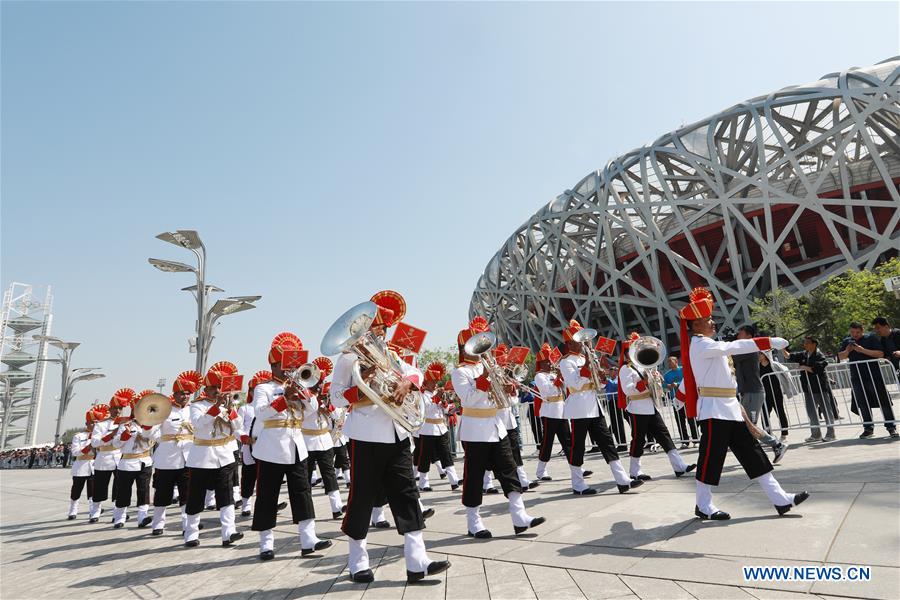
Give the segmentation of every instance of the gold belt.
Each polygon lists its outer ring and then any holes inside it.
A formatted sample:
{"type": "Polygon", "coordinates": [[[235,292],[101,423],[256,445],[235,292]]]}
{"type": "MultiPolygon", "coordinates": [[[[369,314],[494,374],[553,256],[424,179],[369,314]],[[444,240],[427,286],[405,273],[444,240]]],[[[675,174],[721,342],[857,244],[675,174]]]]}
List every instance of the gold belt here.
{"type": "Polygon", "coordinates": [[[565,398],[561,395],[553,395],[555,396],[550,396],[541,400],[544,402],[548,402],[550,403],[557,402],[563,402],[565,398]]]}
{"type": "Polygon", "coordinates": [[[637,400],[648,399],[652,398],[652,394],[648,391],[644,392],[627,396],[628,401],[637,400]]]}
{"type": "Polygon", "coordinates": [[[148,458],[152,455],[148,449],[147,451],[140,453],[128,453],[122,454],[121,459],[139,459],[148,458]]]}
{"type": "Polygon", "coordinates": [[[189,441],[193,440],[193,435],[190,433],[180,433],[178,434],[165,434],[160,436],[160,442],[183,441],[189,441]]]}
{"type": "Polygon", "coordinates": [[[301,428],[301,432],[306,435],[311,435],[309,436],[317,435],[321,435],[330,433],[330,429],[326,428],[316,429],[301,428]]]}
{"type": "Polygon", "coordinates": [[[94,456],[89,456],[91,457],[78,457],[74,459],[76,462],[79,461],[87,461],[94,460],[94,456]]]}
{"type": "Polygon", "coordinates": [[[297,428],[301,427],[302,419],[271,419],[263,422],[265,429],[276,428],[297,428]]]}
{"type": "Polygon", "coordinates": [[[724,398],[736,398],[736,388],[706,387],[698,387],[698,396],[724,398]]]}
{"type": "Polygon", "coordinates": [[[235,440],[233,436],[228,436],[223,438],[207,439],[194,439],[194,445],[208,447],[223,446],[235,440]]]}
{"type": "Polygon", "coordinates": [[[351,404],[351,407],[357,407],[370,406],[375,405],[373,401],[367,398],[360,398],[358,401],[351,404]]]}
{"type": "Polygon", "coordinates": [[[440,425],[444,424],[444,420],[441,418],[427,418],[426,417],[425,422],[431,424],[440,425]]]}
{"type": "Polygon", "coordinates": [[[495,417],[498,412],[498,408],[475,408],[463,407],[463,416],[469,417],[480,418],[488,418],[495,417]]]}
{"type": "Polygon", "coordinates": [[[587,391],[591,391],[595,389],[593,383],[588,383],[580,388],[574,388],[568,387],[568,393],[571,394],[579,393],[587,391]]]}
{"type": "Polygon", "coordinates": [[[98,451],[105,452],[113,452],[119,450],[113,445],[109,444],[98,447],[98,451]]]}

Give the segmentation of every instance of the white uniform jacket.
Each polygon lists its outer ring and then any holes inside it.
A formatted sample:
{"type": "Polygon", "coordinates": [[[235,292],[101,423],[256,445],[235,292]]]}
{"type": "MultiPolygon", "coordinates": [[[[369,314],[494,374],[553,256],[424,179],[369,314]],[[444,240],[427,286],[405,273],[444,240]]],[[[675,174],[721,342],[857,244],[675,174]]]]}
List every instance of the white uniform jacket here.
{"type": "MultiPolygon", "coordinates": [[[[294,402],[289,403],[283,396],[284,386],[274,380],[255,386],[253,402],[255,415],[252,435],[255,439],[252,448],[252,454],[255,459],[278,464],[293,464],[306,459],[308,454],[301,428],[303,416],[301,408],[294,402]]],[[[317,401],[313,398],[302,402],[312,402],[315,406],[317,401]]]]}
{"type": "Polygon", "coordinates": [[[331,435],[331,427],[330,418],[320,414],[318,408],[318,399],[314,397],[308,405],[305,401],[303,407],[303,416],[301,429],[306,447],[308,451],[324,451],[333,448],[333,443],[331,435]]]}
{"type": "Polygon", "coordinates": [[[87,477],[93,475],[93,468],[94,450],[91,443],[90,434],[86,431],[80,431],[74,435],[70,444],[70,453],[72,458],[71,473],[73,477],[87,477]],[[85,448],[89,449],[87,453],[82,452],[85,448]]]}
{"type": "Polygon", "coordinates": [[[619,372],[618,384],[621,388],[627,399],[626,411],[632,414],[639,415],[653,415],[657,411],[646,383],[634,368],[625,363],[619,372]]]}
{"type": "Polygon", "coordinates": [[[737,354],[754,353],[760,350],[753,338],[727,342],[719,341],[703,336],[692,336],[690,346],[690,359],[696,385],[698,389],[697,420],[712,419],[743,421],[741,406],[737,398],[735,380],[726,356],[737,354]]]}
{"type": "Polygon", "coordinates": [[[173,405],[170,415],[159,427],[159,443],[153,455],[154,466],[158,469],[174,470],[184,468],[188,454],[193,443],[193,428],[190,421],[190,406],[188,405],[183,408],[173,405]]]}
{"type": "Polygon", "coordinates": [[[427,391],[422,393],[425,399],[425,414],[426,420],[419,431],[419,435],[432,436],[441,436],[448,431],[446,424],[445,415],[448,411],[441,404],[433,402],[435,391],[427,391]]]}
{"type": "MultiPolygon", "coordinates": [[[[410,434],[378,406],[370,402],[360,391],[359,402],[351,406],[344,423],[343,432],[348,438],[359,441],[383,443],[392,443],[410,438],[410,434]]],[[[355,386],[352,380],[352,370],[359,357],[352,353],[343,353],[336,359],[330,390],[332,404],[337,408],[350,406],[349,400],[343,394],[355,386]]],[[[423,381],[423,374],[418,369],[400,360],[400,367],[404,376],[412,383],[415,389],[419,388],[423,381]]]]}
{"type": "Polygon", "coordinates": [[[185,465],[190,468],[199,468],[212,469],[224,467],[235,462],[234,453],[237,449],[237,442],[233,434],[237,428],[235,424],[237,417],[236,411],[226,413],[224,407],[220,406],[210,414],[214,404],[207,399],[199,399],[190,404],[190,418],[194,431],[194,442],[189,450],[185,465]]]}
{"type": "Polygon", "coordinates": [[[247,442],[252,440],[252,435],[251,430],[255,414],[255,408],[252,401],[244,404],[238,408],[238,417],[236,425],[238,431],[237,434],[242,442],[241,447],[242,465],[253,465],[255,461],[252,456],[252,444],[247,442]]]}
{"type": "Polygon", "coordinates": [[[541,396],[540,416],[543,417],[557,419],[564,419],[563,414],[565,406],[565,399],[564,390],[555,385],[556,377],[556,373],[538,372],[535,375],[534,383],[541,396]]]}
{"type": "MultiPolygon", "coordinates": [[[[335,409],[331,414],[331,424],[332,430],[338,427],[338,423],[342,417],[346,417],[348,413],[348,408],[344,407],[335,407],[335,409]]],[[[342,429],[343,424],[342,422],[340,434],[332,437],[335,447],[339,447],[345,445],[348,440],[342,429]]]]}
{"type": "Polygon", "coordinates": [[[507,429],[495,404],[488,392],[476,389],[476,379],[482,375],[484,368],[481,363],[472,364],[464,363],[451,370],[451,378],[454,390],[460,400],[463,412],[460,419],[459,432],[460,441],[483,442],[497,442],[507,437],[507,429]]]}
{"type": "Polygon", "coordinates": [[[119,448],[113,445],[112,441],[118,428],[113,419],[107,419],[107,420],[96,422],[91,434],[91,445],[95,448],[96,452],[94,463],[94,470],[109,471],[114,471],[121,455],[119,448]]]}
{"type": "Polygon", "coordinates": [[[117,465],[117,469],[123,471],[139,471],[153,464],[151,453],[152,446],[159,435],[159,425],[147,429],[133,421],[119,425],[117,433],[112,444],[119,448],[122,453],[117,465]],[[131,435],[126,441],[121,437],[127,432],[131,435]]]}
{"type": "Polygon", "coordinates": [[[559,363],[559,369],[564,381],[568,395],[566,399],[563,414],[566,419],[592,418],[600,416],[597,394],[604,391],[594,389],[591,379],[580,376],[580,369],[586,362],[586,358],[580,355],[566,355],[559,363]]]}

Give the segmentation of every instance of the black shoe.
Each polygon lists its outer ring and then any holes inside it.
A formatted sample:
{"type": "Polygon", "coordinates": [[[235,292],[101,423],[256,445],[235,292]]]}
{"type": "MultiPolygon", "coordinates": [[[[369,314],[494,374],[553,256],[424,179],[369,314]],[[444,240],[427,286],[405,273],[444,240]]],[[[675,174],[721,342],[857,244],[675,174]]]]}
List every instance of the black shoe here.
{"type": "Polygon", "coordinates": [[[335,519],[339,519],[342,517],[343,513],[342,511],[337,511],[339,512],[332,512],[332,518],[335,519]]]}
{"type": "Polygon", "coordinates": [[[860,435],[858,439],[865,439],[872,438],[874,435],[874,430],[870,429],[864,429],[863,433],[861,434],[860,435]]]}
{"type": "Polygon", "coordinates": [[[199,540],[191,540],[184,543],[185,548],[186,547],[195,547],[199,546],[199,540]]]}
{"type": "Polygon", "coordinates": [[[900,433],[899,433],[895,430],[891,431],[891,430],[888,431],[890,439],[891,438],[900,438],[900,433]]]}
{"type": "Polygon", "coordinates": [[[114,529],[119,529],[124,527],[124,523],[116,523],[113,525],[114,529]]]}
{"type": "Polygon", "coordinates": [[[809,498],[809,493],[805,491],[796,494],[794,500],[793,504],[778,506],[780,505],[774,505],[780,517],[790,511],[793,506],[797,506],[809,498]]]}
{"type": "Polygon", "coordinates": [[[539,477],[540,481],[552,481],[552,477],[550,476],[544,475],[546,476],[539,477]]]}
{"type": "Polygon", "coordinates": [[[156,536],[162,535],[163,533],[163,529],[153,529],[151,533],[151,535],[156,536]]]}
{"type": "Polygon", "coordinates": [[[74,520],[76,519],[76,515],[68,515],[67,520],[74,520]]]}
{"type": "Polygon", "coordinates": [[[451,491],[455,491],[460,487],[458,484],[455,484],[451,485],[451,491]]]}
{"type": "Polygon", "coordinates": [[[534,489],[540,485],[540,482],[538,481],[531,481],[530,483],[529,481],[528,489],[534,489]]]}
{"type": "Polygon", "coordinates": [[[99,519],[98,517],[92,517],[94,518],[89,518],[89,523],[96,523],[100,520],[99,519]]]}
{"type": "Polygon", "coordinates": [[[364,569],[355,573],[351,573],[351,580],[355,583],[370,583],[374,581],[374,575],[371,569],[364,569]]]}
{"type": "Polygon", "coordinates": [[[281,502],[277,505],[276,510],[276,511],[280,511],[285,509],[287,506],[287,502],[281,502]]]}
{"type": "Polygon", "coordinates": [[[446,478],[446,472],[439,474],[441,480],[446,478]]]}
{"type": "Polygon", "coordinates": [[[252,511],[242,511],[241,514],[242,517],[250,517],[252,513],[250,512],[252,511]]]}
{"type": "Polygon", "coordinates": [[[383,520],[384,521],[379,521],[374,524],[374,528],[375,527],[379,529],[387,529],[391,528],[391,525],[389,521],[383,520]]]}
{"type": "Polygon", "coordinates": [[[516,535],[522,533],[528,529],[535,527],[545,522],[547,520],[543,517],[537,517],[532,520],[528,526],[514,526],[514,530],[516,535]]]}
{"type": "Polygon", "coordinates": [[[699,517],[702,520],[712,520],[716,521],[721,520],[728,520],[731,518],[729,514],[725,512],[720,510],[708,515],[700,511],[699,507],[695,505],[695,516],[699,517]]]}
{"type": "Polygon", "coordinates": [[[427,572],[419,572],[407,571],[407,579],[408,583],[415,583],[425,578],[426,574],[430,576],[444,572],[451,566],[449,561],[443,560],[445,561],[434,561],[430,563],[427,568],[427,572]]]}
{"type": "Polygon", "coordinates": [[[652,477],[648,475],[642,473],[637,476],[632,478],[633,481],[637,480],[640,481],[648,481],[652,480],[652,477]]]}
{"type": "Polygon", "coordinates": [[[435,514],[435,509],[430,507],[422,511],[423,516],[424,520],[429,518],[435,514]]]}
{"type": "Polygon", "coordinates": [[[484,529],[475,533],[467,532],[468,537],[473,537],[477,539],[488,539],[493,537],[490,531],[486,529],[484,529]]]}
{"type": "Polygon", "coordinates": [[[305,549],[301,549],[301,556],[307,556],[312,554],[315,552],[329,548],[333,544],[331,540],[321,540],[315,544],[313,548],[305,549]]]}
{"type": "Polygon", "coordinates": [[[227,547],[233,545],[237,541],[243,538],[244,534],[241,532],[236,532],[231,534],[228,540],[222,540],[222,547],[227,547]]]}
{"type": "Polygon", "coordinates": [[[573,494],[578,495],[595,495],[598,491],[594,488],[589,487],[582,490],[574,490],[573,488],[573,494]]]}
{"type": "Polygon", "coordinates": [[[591,476],[593,473],[593,471],[591,470],[586,470],[582,472],[582,477],[586,478],[591,476]]]}
{"type": "Polygon", "coordinates": [[[492,488],[484,489],[483,492],[485,494],[500,494],[499,490],[495,487],[490,487],[492,488]]]}
{"type": "Polygon", "coordinates": [[[630,484],[630,488],[633,489],[639,487],[644,484],[644,481],[640,479],[636,480],[632,480],[630,484]]]}
{"type": "Polygon", "coordinates": [[[138,528],[144,528],[151,524],[152,522],[152,517],[147,516],[138,523],[138,528]]]}
{"type": "Polygon", "coordinates": [[[675,473],[676,477],[680,478],[681,477],[687,473],[691,472],[695,470],[697,465],[695,464],[691,464],[686,467],[685,471],[676,471],[675,473]]]}
{"type": "Polygon", "coordinates": [[[430,487],[420,488],[419,487],[419,491],[422,492],[430,492],[434,490],[429,486],[430,487]]]}
{"type": "Polygon", "coordinates": [[[268,550],[261,552],[259,555],[260,560],[264,561],[271,560],[274,558],[274,551],[272,550],[268,550]]]}
{"type": "Polygon", "coordinates": [[[216,510],[216,506],[212,505],[207,505],[209,506],[205,506],[204,509],[206,511],[214,511],[216,510]]]}

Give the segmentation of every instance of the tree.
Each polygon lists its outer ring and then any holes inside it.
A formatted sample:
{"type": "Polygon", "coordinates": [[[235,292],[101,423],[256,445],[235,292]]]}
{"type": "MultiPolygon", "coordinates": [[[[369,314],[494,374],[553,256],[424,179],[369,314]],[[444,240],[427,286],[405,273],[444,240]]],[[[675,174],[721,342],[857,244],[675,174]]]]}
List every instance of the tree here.
{"type": "Polygon", "coordinates": [[[805,308],[804,303],[785,289],[779,288],[767,293],[763,298],[757,299],[750,306],[751,318],[759,329],[771,335],[790,339],[803,331],[805,320],[805,308]]]}
{"type": "Polygon", "coordinates": [[[67,446],[70,444],[75,434],[76,434],[84,430],[82,426],[68,429],[61,435],[60,440],[61,443],[67,446]]]}

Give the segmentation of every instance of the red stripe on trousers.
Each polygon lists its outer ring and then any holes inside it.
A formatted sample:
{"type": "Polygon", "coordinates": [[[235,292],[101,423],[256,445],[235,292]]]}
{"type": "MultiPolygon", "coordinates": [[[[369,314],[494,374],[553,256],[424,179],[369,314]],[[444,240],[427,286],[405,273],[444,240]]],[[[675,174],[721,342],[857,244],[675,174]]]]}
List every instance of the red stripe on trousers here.
{"type": "Polygon", "coordinates": [[[571,428],[571,438],[570,447],[569,462],[571,466],[574,457],[575,433],[575,419],[570,420],[571,428]]]}
{"type": "Polygon", "coordinates": [[[543,429],[543,438],[541,448],[539,454],[544,454],[544,449],[548,441],[548,438],[551,438],[551,444],[552,442],[551,433],[550,435],[548,431],[548,422],[546,417],[541,417],[544,426],[543,429]]]}
{"type": "Polygon", "coordinates": [[[468,455],[467,446],[466,442],[462,441],[461,443],[463,447],[464,451],[464,463],[463,467],[464,471],[462,484],[463,490],[462,498],[465,498],[465,492],[469,473],[468,464],[468,455]]]}
{"type": "Polygon", "coordinates": [[[700,477],[701,479],[705,479],[706,477],[707,466],[712,445],[711,441],[712,423],[712,419],[709,419],[708,424],[706,453],[705,454],[701,470],[700,477]]]}
{"type": "Polygon", "coordinates": [[[630,455],[634,457],[634,451],[635,451],[637,435],[636,430],[636,423],[634,414],[628,412],[631,423],[631,430],[632,437],[630,451],[630,455]]]}
{"type": "MultiPolygon", "coordinates": [[[[354,461],[355,463],[355,440],[351,439],[350,442],[349,456],[350,462],[350,470],[351,474],[350,479],[351,483],[347,501],[346,508],[342,522],[341,529],[343,530],[346,525],[346,521],[349,516],[352,500],[354,488],[353,481],[353,474],[355,471],[354,461]]],[[[371,515],[367,518],[371,521],[371,515]]]]}

